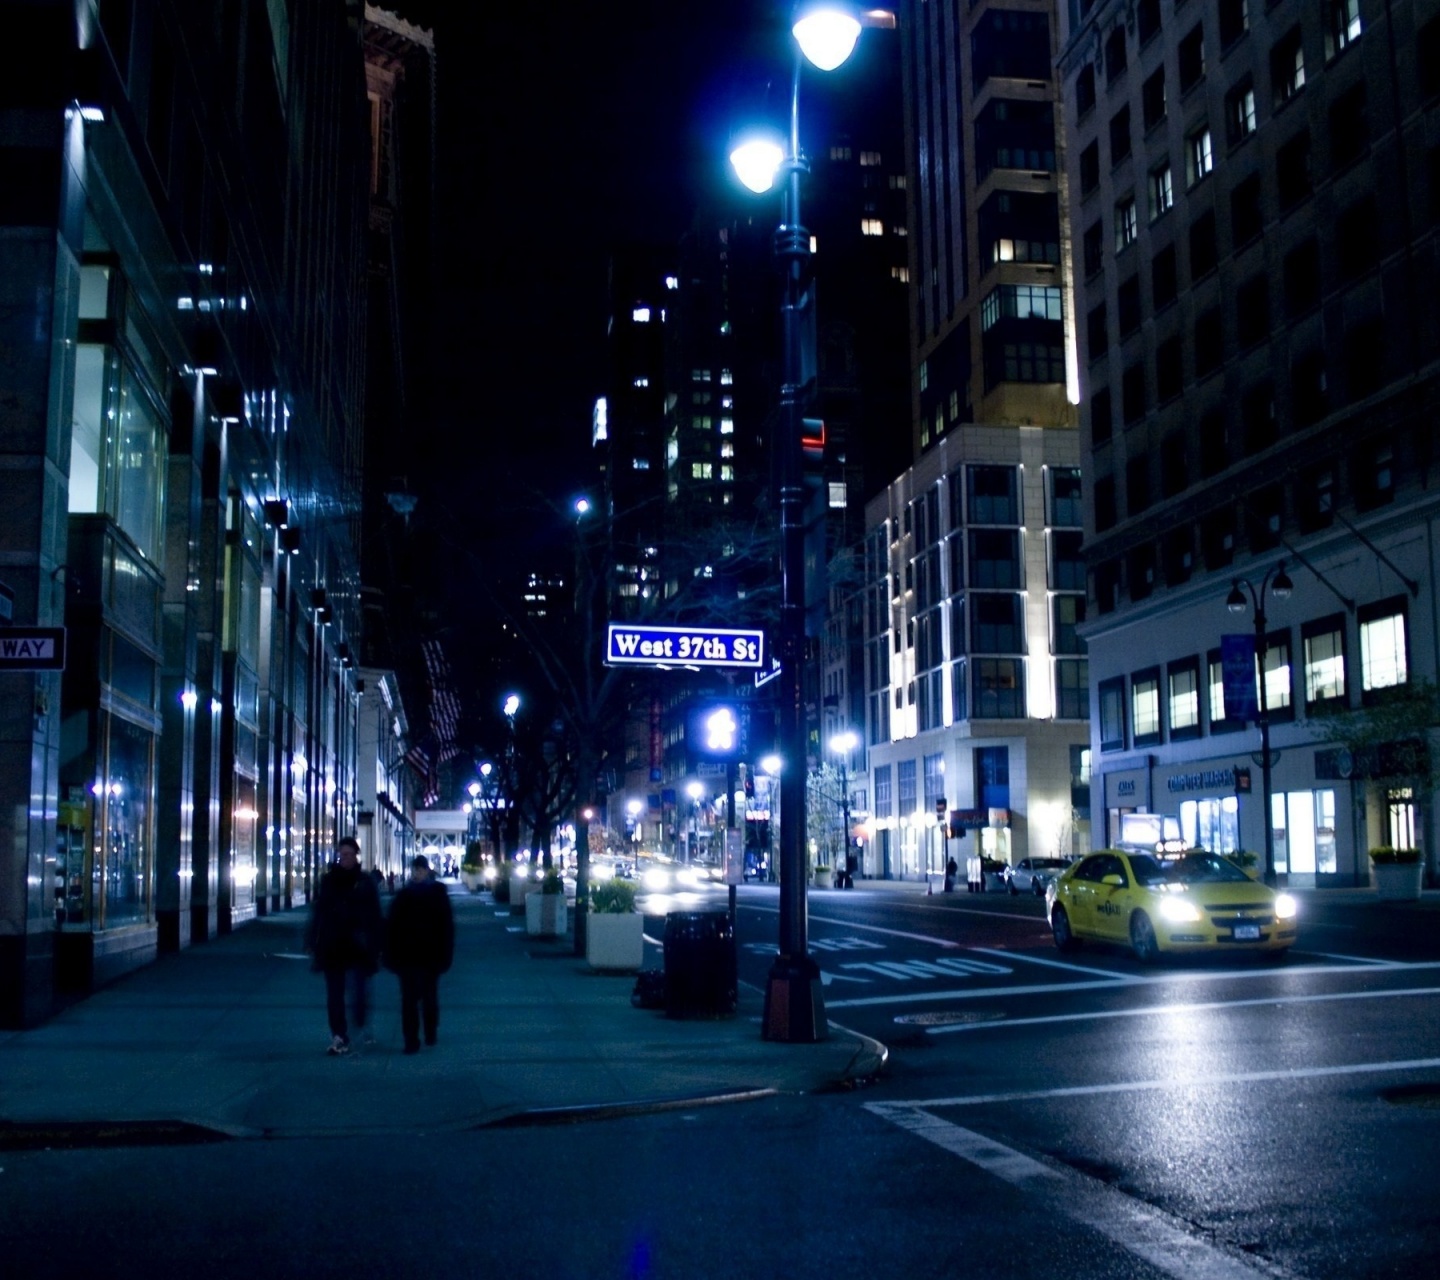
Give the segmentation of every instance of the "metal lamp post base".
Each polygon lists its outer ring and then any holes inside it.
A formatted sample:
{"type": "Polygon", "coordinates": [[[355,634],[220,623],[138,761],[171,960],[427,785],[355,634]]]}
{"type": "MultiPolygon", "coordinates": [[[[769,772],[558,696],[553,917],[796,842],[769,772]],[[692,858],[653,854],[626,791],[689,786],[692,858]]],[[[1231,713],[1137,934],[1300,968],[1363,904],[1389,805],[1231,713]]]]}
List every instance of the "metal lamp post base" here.
{"type": "Polygon", "coordinates": [[[814,1043],[828,1038],[828,1027],[825,1015],[820,972],[813,959],[806,955],[797,960],[780,956],[773,965],[767,978],[761,1038],[774,1041],[797,1043],[814,1043]]]}

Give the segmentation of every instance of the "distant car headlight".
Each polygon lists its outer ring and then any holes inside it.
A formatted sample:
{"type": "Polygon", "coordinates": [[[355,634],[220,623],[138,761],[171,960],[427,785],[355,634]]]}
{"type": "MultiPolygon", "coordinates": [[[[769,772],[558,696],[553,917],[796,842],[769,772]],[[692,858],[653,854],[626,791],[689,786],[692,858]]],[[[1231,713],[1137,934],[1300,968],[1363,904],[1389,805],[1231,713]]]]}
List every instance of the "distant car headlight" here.
{"type": "Polygon", "coordinates": [[[1194,903],[1185,898],[1167,897],[1160,902],[1160,913],[1168,922],[1178,924],[1199,922],[1203,916],[1194,903]]]}
{"type": "Polygon", "coordinates": [[[669,871],[662,868],[650,868],[645,871],[642,881],[646,888],[653,890],[664,890],[670,886],[671,878],[669,871]]]}
{"type": "Polygon", "coordinates": [[[675,879],[678,884],[690,887],[698,887],[701,882],[701,873],[693,867],[684,867],[675,873],[675,879]]]}
{"type": "Polygon", "coordinates": [[[1298,903],[1292,896],[1286,893],[1280,893],[1275,897],[1274,908],[1277,919],[1285,920],[1294,918],[1298,910],[1298,903]]]}

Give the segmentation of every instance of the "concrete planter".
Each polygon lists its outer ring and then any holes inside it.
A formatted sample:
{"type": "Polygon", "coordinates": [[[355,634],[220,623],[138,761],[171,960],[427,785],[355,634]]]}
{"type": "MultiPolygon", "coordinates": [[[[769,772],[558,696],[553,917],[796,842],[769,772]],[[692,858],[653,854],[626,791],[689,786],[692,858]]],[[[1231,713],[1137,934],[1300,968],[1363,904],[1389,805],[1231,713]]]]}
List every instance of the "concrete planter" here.
{"type": "Polygon", "coordinates": [[[567,929],[568,921],[566,900],[563,894],[545,894],[537,891],[525,895],[526,930],[529,936],[555,937],[563,935],[567,929]]]}
{"type": "Polygon", "coordinates": [[[461,875],[461,881],[468,892],[473,893],[479,890],[483,882],[480,873],[462,870],[461,875]]]}
{"type": "Polygon", "coordinates": [[[633,971],[641,968],[644,952],[644,917],[637,912],[621,913],[591,913],[586,917],[586,959],[591,968],[605,970],[633,971]]]}
{"type": "Polygon", "coordinates": [[[526,874],[512,873],[509,878],[510,905],[512,913],[518,914],[523,910],[532,886],[538,889],[526,874]]]}
{"type": "Polygon", "coordinates": [[[1423,874],[1423,863],[1417,861],[1412,863],[1372,863],[1372,875],[1379,899],[1400,901],[1420,899],[1423,874]]]}
{"type": "Polygon", "coordinates": [[[829,888],[833,886],[833,873],[831,868],[827,866],[818,866],[813,869],[813,885],[817,888],[829,888]]]}

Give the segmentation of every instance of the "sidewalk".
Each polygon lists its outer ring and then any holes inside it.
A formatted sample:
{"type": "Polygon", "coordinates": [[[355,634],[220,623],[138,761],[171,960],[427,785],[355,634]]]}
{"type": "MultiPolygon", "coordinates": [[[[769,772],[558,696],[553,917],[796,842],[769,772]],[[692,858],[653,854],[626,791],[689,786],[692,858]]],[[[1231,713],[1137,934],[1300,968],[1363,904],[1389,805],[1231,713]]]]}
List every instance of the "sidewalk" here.
{"type": "MultiPolygon", "coordinates": [[[[45,1143],[90,1142],[99,1128],[192,1125],[233,1137],[361,1134],[535,1122],[563,1118],[563,1109],[648,1110],[763,1092],[808,1092],[867,1077],[882,1068],[888,1051],[875,1041],[832,1027],[829,1039],[814,1045],[777,1044],[760,1039],[763,993],[742,983],[734,1017],[679,1021],[630,1005],[633,975],[598,975],[572,953],[573,941],[529,938],[522,921],[483,896],[452,892],[457,922],[456,965],[441,981],[440,1043],[414,1056],[401,1056],[397,979],[382,971],[372,983],[374,1046],[364,1046],[352,1027],[353,1054],[327,1058],[323,984],[301,949],[304,910],[262,918],[235,933],[170,956],[93,995],[33,1030],[0,1033],[0,1145],[45,1143]]],[[[647,965],[659,966],[658,954],[647,946],[647,965]]]]}

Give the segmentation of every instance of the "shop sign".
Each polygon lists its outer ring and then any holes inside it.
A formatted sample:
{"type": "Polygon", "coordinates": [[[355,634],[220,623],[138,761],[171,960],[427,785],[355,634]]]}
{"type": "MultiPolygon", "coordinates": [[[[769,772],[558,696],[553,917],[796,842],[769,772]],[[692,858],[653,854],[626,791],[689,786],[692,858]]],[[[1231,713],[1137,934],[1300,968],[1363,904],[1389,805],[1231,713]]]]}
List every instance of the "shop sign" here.
{"type": "Polygon", "coordinates": [[[1167,789],[1172,793],[1191,791],[1208,791],[1233,792],[1235,788],[1235,770],[1231,768],[1221,768],[1174,775],[1167,780],[1167,789]]]}

